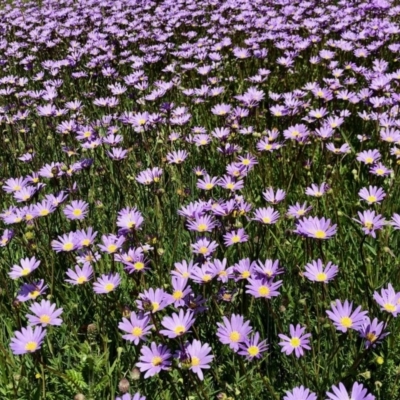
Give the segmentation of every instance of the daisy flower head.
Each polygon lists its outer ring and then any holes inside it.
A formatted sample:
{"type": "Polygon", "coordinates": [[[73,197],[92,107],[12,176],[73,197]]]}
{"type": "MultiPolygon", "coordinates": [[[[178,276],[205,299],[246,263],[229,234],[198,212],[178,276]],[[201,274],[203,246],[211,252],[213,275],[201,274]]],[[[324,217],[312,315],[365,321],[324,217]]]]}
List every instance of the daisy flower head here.
{"type": "Polygon", "coordinates": [[[305,194],[310,196],[317,197],[317,198],[321,197],[325,194],[329,187],[328,186],[326,183],[322,183],[321,185],[313,184],[305,190],[305,194]]]}
{"type": "Polygon", "coordinates": [[[244,318],[240,315],[232,314],[230,319],[223,317],[223,323],[217,323],[218,328],[217,332],[217,336],[222,344],[227,344],[233,351],[237,352],[239,349],[239,344],[245,342],[248,338],[252,330],[251,326],[249,321],[244,321],[244,318]]]}
{"type": "Polygon", "coordinates": [[[69,268],[66,274],[69,279],[64,280],[73,285],[81,285],[91,280],[91,279],[93,275],[93,269],[90,263],[84,263],[82,267],[78,265],[75,266],[75,270],[69,268]]]}
{"type": "Polygon", "coordinates": [[[188,332],[190,328],[193,324],[195,320],[193,314],[190,310],[185,312],[181,309],[179,312],[179,314],[173,313],[171,317],[165,316],[161,322],[161,324],[167,329],[160,330],[161,334],[170,338],[179,337],[188,332]]]}
{"type": "Polygon", "coordinates": [[[256,359],[260,359],[264,353],[268,350],[267,340],[260,341],[260,336],[258,332],[256,332],[243,343],[239,343],[239,349],[238,354],[244,356],[249,361],[256,359]]]}
{"type": "Polygon", "coordinates": [[[363,324],[367,315],[367,311],[361,311],[361,306],[357,307],[353,312],[353,303],[347,300],[342,304],[340,300],[336,300],[331,306],[331,310],[327,310],[326,312],[329,318],[331,319],[337,330],[346,333],[348,329],[353,329],[359,331],[363,324]]]}
{"type": "Polygon", "coordinates": [[[209,369],[212,361],[214,357],[211,353],[211,348],[208,343],[202,344],[199,340],[193,339],[192,343],[187,343],[183,349],[179,351],[177,355],[181,365],[196,373],[200,380],[204,380],[203,369],[209,369]]]}
{"type": "Polygon", "coordinates": [[[393,226],[395,230],[400,230],[400,215],[396,213],[394,213],[392,217],[392,220],[388,223],[393,226]]]}
{"type": "Polygon", "coordinates": [[[84,201],[80,200],[76,201],[74,200],[68,205],[64,208],[63,212],[67,219],[72,220],[83,220],[86,216],[88,214],[89,208],[89,204],[84,201]]]}
{"type": "Polygon", "coordinates": [[[387,288],[382,288],[380,292],[376,291],[374,292],[373,297],[378,304],[381,308],[381,310],[390,313],[396,318],[400,310],[400,292],[395,292],[393,286],[389,283],[387,288]]]}
{"type": "Polygon", "coordinates": [[[21,331],[16,331],[13,338],[11,340],[10,347],[14,355],[20,355],[28,353],[33,353],[41,348],[44,338],[46,334],[46,330],[39,326],[33,328],[32,326],[27,326],[27,328],[22,328],[21,331]]]}
{"type": "Polygon", "coordinates": [[[232,231],[228,233],[223,236],[224,240],[224,244],[228,247],[238,243],[248,242],[249,237],[243,228],[240,228],[236,231],[232,231]]]}
{"type": "Polygon", "coordinates": [[[25,302],[30,300],[34,300],[41,295],[45,293],[49,286],[45,285],[44,280],[41,280],[36,282],[23,284],[20,289],[17,295],[17,299],[21,302],[25,302]]]}
{"type": "Polygon", "coordinates": [[[99,245],[100,250],[104,252],[109,254],[113,254],[117,252],[125,241],[125,237],[123,236],[118,236],[111,234],[109,235],[102,235],[102,244],[99,245]]]}
{"type": "Polygon", "coordinates": [[[190,286],[188,286],[188,280],[189,279],[176,276],[172,276],[171,280],[172,282],[172,293],[170,296],[169,303],[174,304],[175,307],[179,307],[184,306],[185,302],[184,300],[186,296],[190,295],[192,292],[192,290],[190,286]]]}
{"type": "Polygon", "coordinates": [[[359,382],[354,382],[351,390],[351,394],[349,394],[344,384],[340,382],[338,386],[333,385],[331,391],[326,393],[327,399],[325,400],[345,400],[349,399],[354,400],[375,400],[375,396],[368,393],[367,389],[362,386],[364,385],[357,383],[359,382]]]}
{"type": "Polygon", "coordinates": [[[369,317],[366,317],[364,322],[359,332],[361,337],[365,339],[365,347],[367,348],[371,347],[376,347],[377,344],[381,343],[384,338],[389,335],[389,332],[385,332],[387,324],[383,322],[379,322],[377,318],[375,318],[371,321],[369,317]]]}
{"type": "Polygon", "coordinates": [[[316,282],[321,282],[326,283],[334,279],[338,272],[338,268],[334,263],[328,262],[325,266],[319,258],[318,260],[314,260],[307,264],[305,268],[304,276],[311,281],[316,282]]]}
{"type": "Polygon", "coordinates": [[[217,249],[218,245],[215,241],[212,241],[207,238],[200,238],[193,244],[191,244],[191,247],[194,254],[199,254],[206,258],[211,256],[215,251],[217,249]]]}
{"type": "Polygon", "coordinates": [[[139,361],[136,365],[140,370],[142,372],[146,372],[144,378],[148,378],[157,374],[163,370],[168,370],[171,365],[171,360],[172,355],[170,351],[167,346],[163,345],[157,345],[156,343],[152,342],[150,346],[142,346],[139,361]]]}
{"type": "Polygon", "coordinates": [[[97,294],[107,294],[113,291],[119,286],[121,282],[121,278],[119,274],[117,273],[113,274],[111,273],[109,274],[103,274],[93,285],[94,292],[97,294]]]}
{"type": "Polygon", "coordinates": [[[285,191],[281,189],[277,189],[275,193],[273,187],[269,187],[266,191],[262,193],[263,195],[264,200],[272,204],[277,204],[285,199],[286,195],[285,191]]]}
{"type": "Polygon", "coordinates": [[[267,207],[269,208],[260,208],[255,210],[255,214],[253,219],[252,217],[252,220],[260,222],[265,225],[270,225],[274,224],[278,221],[279,217],[279,212],[275,211],[272,207],[267,207]]]}
{"type": "Polygon", "coordinates": [[[300,235],[303,235],[307,237],[312,238],[323,240],[329,239],[335,235],[337,231],[337,224],[331,224],[331,220],[323,217],[320,219],[317,217],[306,217],[300,220],[299,220],[296,226],[296,230],[294,232],[300,235]]]}
{"type": "Polygon", "coordinates": [[[167,157],[166,157],[169,164],[182,164],[184,161],[188,156],[188,152],[184,150],[177,150],[179,151],[174,151],[170,153],[167,154],[167,157]]]}
{"type": "Polygon", "coordinates": [[[365,187],[360,190],[358,194],[360,198],[368,202],[368,204],[380,204],[381,201],[385,198],[386,194],[382,188],[379,188],[375,186],[370,186],[367,188],[365,187]]]}
{"type": "Polygon", "coordinates": [[[62,319],[58,317],[62,314],[63,310],[62,308],[56,309],[56,305],[51,303],[47,300],[42,300],[40,304],[36,302],[31,305],[29,309],[34,315],[28,314],[26,316],[28,320],[31,325],[40,325],[44,327],[49,325],[58,326],[62,324],[62,319]]]}
{"type": "Polygon", "coordinates": [[[275,260],[267,259],[263,262],[259,260],[255,263],[254,270],[259,278],[261,279],[265,278],[266,279],[271,279],[279,275],[284,273],[284,269],[279,267],[279,260],[275,260]]]}
{"type": "Polygon", "coordinates": [[[170,304],[169,299],[169,295],[164,290],[159,288],[154,289],[150,288],[144,291],[143,293],[139,294],[139,298],[136,302],[138,309],[146,312],[155,313],[165,308],[170,304]]]}
{"type": "Polygon", "coordinates": [[[317,395],[309,390],[310,389],[303,387],[305,386],[294,387],[291,391],[286,391],[286,396],[283,397],[283,400],[317,400],[317,395]]]}
{"type": "Polygon", "coordinates": [[[386,224],[386,222],[382,215],[378,214],[373,210],[367,210],[362,213],[358,212],[359,219],[352,219],[362,225],[362,229],[365,235],[369,235],[376,239],[376,231],[382,229],[386,224]]]}
{"type": "Polygon", "coordinates": [[[371,165],[375,163],[380,160],[381,156],[380,152],[378,150],[375,149],[371,150],[366,150],[357,154],[356,160],[368,165],[369,164],[371,165]]]}
{"type": "Polygon", "coordinates": [[[253,279],[249,278],[248,280],[249,284],[246,287],[246,292],[256,298],[266,298],[270,299],[270,298],[278,296],[280,294],[277,289],[279,289],[282,284],[282,281],[273,282],[272,280],[268,279],[253,279]]]}
{"type": "Polygon", "coordinates": [[[288,213],[287,211],[287,216],[292,217],[296,218],[294,219],[299,219],[305,216],[308,212],[312,210],[312,206],[308,206],[306,201],[302,204],[301,204],[297,202],[295,205],[289,206],[288,213]]]}
{"type": "Polygon", "coordinates": [[[370,168],[369,172],[374,175],[382,177],[384,177],[388,176],[393,173],[393,170],[387,167],[383,164],[380,162],[378,162],[370,168]]]}
{"type": "Polygon", "coordinates": [[[304,334],[306,328],[302,327],[299,323],[295,326],[291,324],[290,327],[290,337],[283,334],[277,335],[283,340],[279,344],[282,348],[282,352],[289,356],[293,352],[295,352],[296,357],[299,358],[304,355],[304,350],[310,350],[311,348],[309,345],[309,339],[312,335],[309,333],[304,334]]]}
{"type": "Polygon", "coordinates": [[[52,249],[56,251],[57,252],[63,252],[61,251],[68,252],[73,251],[79,248],[80,246],[76,238],[75,232],[71,232],[58,237],[57,240],[53,240],[51,243],[52,249]]]}
{"type": "Polygon", "coordinates": [[[121,335],[124,339],[134,343],[135,345],[139,344],[140,340],[145,340],[147,335],[149,334],[154,325],[149,325],[150,319],[149,315],[136,314],[135,312],[131,312],[129,319],[125,318],[119,323],[118,328],[127,334],[121,335]]]}
{"type": "Polygon", "coordinates": [[[20,261],[20,265],[14,265],[8,275],[14,280],[28,275],[40,266],[40,260],[36,260],[36,259],[33,255],[33,257],[29,259],[30,258],[21,259],[20,261]]]}

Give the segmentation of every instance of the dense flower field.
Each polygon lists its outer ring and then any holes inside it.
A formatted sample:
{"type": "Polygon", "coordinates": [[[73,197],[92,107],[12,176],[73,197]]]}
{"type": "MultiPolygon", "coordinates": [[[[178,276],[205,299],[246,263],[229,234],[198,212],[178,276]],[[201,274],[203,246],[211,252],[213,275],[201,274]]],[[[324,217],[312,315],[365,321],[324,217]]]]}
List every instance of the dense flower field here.
{"type": "Polygon", "coordinates": [[[147,399],[395,400],[400,398],[400,325],[400,275],[398,249],[400,245],[400,55],[400,8],[395,1],[379,0],[63,0],[13,1],[0,9],[0,315],[0,399],[142,400],[147,399]]]}

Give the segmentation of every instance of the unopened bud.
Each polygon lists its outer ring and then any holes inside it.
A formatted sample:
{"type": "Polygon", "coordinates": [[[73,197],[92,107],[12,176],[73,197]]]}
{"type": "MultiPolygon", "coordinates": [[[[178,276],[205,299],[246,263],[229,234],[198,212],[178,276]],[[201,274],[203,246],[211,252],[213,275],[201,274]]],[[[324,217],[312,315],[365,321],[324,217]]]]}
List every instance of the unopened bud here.
{"type": "Polygon", "coordinates": [[[118,386],[119,391],[123,394],[127,393],[129,391],[130,385],[129,381],[125,378],[122,378],[119,383],[118,386]]]}

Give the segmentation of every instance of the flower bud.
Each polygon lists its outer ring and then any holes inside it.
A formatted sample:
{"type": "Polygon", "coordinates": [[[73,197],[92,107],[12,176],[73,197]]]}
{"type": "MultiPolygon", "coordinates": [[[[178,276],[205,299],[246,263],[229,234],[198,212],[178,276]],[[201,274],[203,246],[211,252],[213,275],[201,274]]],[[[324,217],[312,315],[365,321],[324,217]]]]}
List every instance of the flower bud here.
{"type": "Polygon", "coordinates": [[[126,378],[122,378],[119,383],[118,386],[118,390],[123,394],[127,393],[129,391],[130,385],[129,381],[126,378]]]}

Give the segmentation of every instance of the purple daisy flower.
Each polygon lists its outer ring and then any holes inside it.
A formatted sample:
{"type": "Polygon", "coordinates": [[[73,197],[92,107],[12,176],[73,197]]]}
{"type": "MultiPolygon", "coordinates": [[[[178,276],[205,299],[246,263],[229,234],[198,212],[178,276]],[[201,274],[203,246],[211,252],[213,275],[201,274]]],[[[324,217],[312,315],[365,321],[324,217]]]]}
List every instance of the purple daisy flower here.
{"type": "Polygon", "coordinates": [[[36,282],[23,284],[20,289],[17,295],[17,299],[21,302],[25,302],[30,300],[34,300],[39,296],[43,294],[48,288],[47,284],[46,286],[43,279],[41,280],[36,282]]]}
{"type": "Polygon", "coordinates": [[[134,343],[136,345],[138,345],[140,340],[145,340],[145,336],[149,334],[151,330],[154,326],[149,324],[150,320],[150,316],[146,315],[138,314],[138,316],[135,312],[131,312],[129,321],[127,318],[123,318],[122,322],[119,323],[118,328],[123,331],[129,333],[122,336],[124,339],[134,343]]]}
{"type": "Polygon", "coordinates": [[[380,160],[381,156],[380,152],[378,150],[374,149],[375,150],[367,150],[357,154],[357,160],[366,164],[373,164],[380,160]]]}
{"type": "Polygon", "coordinates": [[[239,349],[238,354],[245,356],[248,361],[252,361],[252,360],[261,358],[263,353],[268,350],[268,345],[266,344],[266,340],[260,341],[260,336],[258,332],[255,332],[250,339],[248,339],[243,343],[239,344],[239,349]]]}
{"type": "Polygon", "coordinates": [[[244,321],[244,318],[240,315],[231,314],[230,321],[227,317],[223,317],[223,323],[217,323],[218,329],[216,334],[219,339],[221,343],[229,345],[232,350],[236,352],[239,350],[239,344],[247,341],[252,329],[249,321],[244,321]]]}
{"type": "Polygon", "coordinates": [[[47,331],[40,326],[33,328],[31,326],[27,326],[27,328],[22,328],[21,331],[15,331],[15,337],[11,339],[10,347],[14,355],[19,355],[28,353],[32,353],[40,349],[47,331]]]}
{"type": "Polygon", "coordinates": [[[185,366],[190,370],[197,374],[200,380],[204,379],[203,373],[202,369],[209,369],[212,361],[214,357],[211,353],[211,348],[208,343],[203,344],[198,340],[194,339],[191,343],[186,344],[182,350],[178,352],[177,356],[180,361],[181,365],[185,366]]]}
{"type": "Polygon", "coordinates": [[[261,222],[262,224],[269,225],[275,224],[278,221],[279,217],[279,212],[275,211],[272,207],[267,207],[269,208],[260,208],[255,210],[255,214],[253,219],[252,217],[252,220],[261,222]]]}
{"type": "Polygon", "coordinates": [[[367,389],[363,387],[363,385],[356,382],[352,385],[351,396],[348,392],[343,383],[339,383],[339,386],[332,385],[332,392],[326,392],[327,400],[349,400],[347,399],[356,400],[375,400],[375,396],[368,393],[367,389]]]}
{"type": "Polygon", "coordinates": [[[93,285],[93,289],[96,294],[107,294],[113,291],[119,286],[121,282],[121,278],[119,274],[117,273],[113,274],[109,273],[111,274],[103,274],[93,285]]]}
{"type": "Polygon", "coordinates": [[[294,388],[290,391],[286,391],[286,396],[284,396],[283,400],[317,400],[317,395],[309,390],[310,389],[303,387],[305,386],[299,386],[301,387],[296,387],[294,388]]]}
{"type": "Polygon", "coordinates": [[[337,225],[335,224],[332,225],[330,219],[325,219],[324,217],[320,219],[317,217],[307,217],[302,219],[297,223],[295,233],[306,236],[312,238],[320,239],[325,240],[330,238],[336,234],[337,225]]]}
{"type": "Polygon", "coordinates": [[[163,309],[169,305],[169,295],[163,290],[159,288],[154,289],[149,287],[149,290],[145,290],[143,293],[139,294],[139,300],[136,300],[136,303],[139,309],[148,312],[154,313],[163,309]]]}
{"type": "Polygon", "coordinates": [[[371,321],[369,317],[366,317],[364,322],[359,332],[361,337],[365,339],[365,348],[374,347],[378,344],[381,343],[384,338],[389,335],[389,332],[383,332],[386,328],[387,324],[383,322],[379,322],[377,318],[375,318],[371,321]]]}
{"type": "Polygon", "coordinates": [[[400,230],[400,215],[396,213],[394,213],[392,217],[392,219],[389,224],[393,226],[395,230],[400,230]]]}
{"type": "Polygon", "coordinates": [[[14,280],[28,275],[33,271],[38,268],[40,264],[40,260],[36,260],[36,259],[37,258],[34,257],[30,258],[20,259],[20,265],[14,265],[8,275],[14,280]]]}
{"type": "Polygon", "coordinates": [[[264,192],[263,193],[263,198],[268,202],[273,204],[277,204],[285,199],[286,195],[286,193],[285,191],[281,189],[277,189],[275,194],[272,187],[270,187],[264,192]]]}
{"type": "Polygon", "coordinates": [[[69,268],[66,274],[70,279],[66,279],[65,281],[74,285],[79,285],[83,284],[87,282],[92,279],[93,273],[93,269],[90,263],[83,263],[85,264],[81,267],[78,265],[75,266],[75,270],[69,268]]]}
{"type": "Polygon", "coordinates": [[[191,244],[192,251],[196,254],[200,254],[205,257],[210,257],[215,250],[217,249],[218,245],[215,241],[212,241],[207,238],[200,238],[193,244],[191,244]]]}
{"type": "Polygon", "coordinates": [[[61,252],[63,251],[68,252],[73,251],[79,248],[79,244],[76,239],[75,233],[74,232],[70,232],[70,233],[62,235],[57,238],[59,240],[53,240],[51,243],[52,249],[56,251],[57,252],[61,252]]]}
{"type": "Polygon", "coordinates": [[[301,206],[301,204],[297,202],[294,206],[289,206],[289,208],[287,214],[289,216],[299,219],[301,218],[310,211],[312,210],[312,206],[308,206],[307,208],[307,202],[304,202],[301,206]]]}
{"type": "Polygon", "coordinates": [[[376,239],[376,230],[381,230],[386,223],[385,219],[380,214],[376,214],[376,212],[372,210],[367,210],[362,213],[358,211],[359,220],[354,218],[352,219],[362,225],[362,229],[365,235],[369,235],[376,239]]]}
{"type": "Polygon", "coordinates": [[[282,281],[273,282],[268,279],[253,279],[249,278],[248,280],[249,284],[246,287],[246,292],[256,298],[260,298],[260,297],[269,299],[278,296],[280,293],[276,290],[282,285],[282,281]]]}
{"type": "Polygon", "coordinates": [[[358,195],[364,200],[368,202],[368,204],[373,204],[375,203],[380,204],[380,202],[384,199],[386,195],[383,189],[375,186],[370,186],[367,188],[363,188],[359,191],[358,195]]]}
{"type": "Polygon", "coordinates": [[[367,315],[367,311],[361,311],[361,306],[357,307],[353,312],[353,303],[346,300],[343,305],[340,300],[336,300],[336,302],[331,305],[332,310],[325,311],[334,324],[337,330],[345,333],[349,329],[353,329],[359,331],[363,324],[367,315]]]}
{"type": "Polygon", "coordinates": [[[84,201],[80,200],[76,201],[75,200],[71,202],[71,204],[66,206],[63,211],[64,215],[70,220],[83,220],[86,216],[89,210],[89,204],[84,201]]]}
{"type": "Polygon", "coordinates": [[[61,325],[63,321],[58,317],[62,314],[63,310],[62,308],[56,309],[56,305],[49,302],[51,301],[42,300],[40,304],[36,302],[31,305],[29,309],[34,315],[27,314],[26,316],[28,320],[31,325],[40,325],[44,327],[51,325],[57,326],[61,325]]]}
{"type": "Polygon", "coordinates": [[[175,307],[181,307],[185,305],[185,301],[184,300],[186,296],[191,294],[192,290],[190,286],[188,286],[188,282],[187,278],[177,277],[179,276],[173,276],[171,280],[173,289],[172,293],[170,296],[169,302],[170,304],[174,304],[175,307]]]}
{"type": "Polygon", "coordinates": [[[248,236],[243,228],[240,228],[236,231],[232,231],[224,235],[223,236],[225,246],[229,247],[235,244],[240,243],[247,242],[249,238],[249,236],[248,236]]]}
{"type": "Polygon", "coordinates": [[[102,251],[107,253],[109,254],[113,254],[117,252],[125,241],[127,239],[123,236],[118,236],[111,234],[109,235],[102,235],[102,244],[97,245],[102,251]]]}
{"type": "Polygon", "coordinates": [[[395,292],[393,287],[389,282],[388,289],[382,288],[380,294],[376,290],[373,295],[374,300],[381,306],[381,310],[390,313],[395,317],[397,317],[397,315],[400,311],[400,292],[395,292]]]}
{"type": "Polygon", "coordinates": [[[337,275],[338,271],[338,267],[329,261],[325,266],[319,258],[318,260],[314,260],[307,264],[305,268],[304,276],[310,280],[310,281],[326,283],[331,280],[337,275]]]}
{"type": "Polygon", "coordinates": [[[142,372],[146,372],[144,378],[148,378],[157,374],[162,370],[168,370],[171,365],[171,361],[170,360],[172,356],[171,353],[167,347],[163,345],[158,345],[152,341],[150,347],[144,345],[141,349],[141,354],[139,358],[140,362],[136,363],[136,365],[140,370],[142,372]]]}
{"type": "Polygon", "coordinates": [[[179,312],[179,314],[173,313],[171,317],[166,316],[162,319],[161,323],[166,329],[160,331],[161,334],[170,338],[173,338],[181,336],[187,332],[188,332],[190,328],[193,324],[195,320],[191,311],[187,311],[186,313],[181,309],[179,312]]]}
{"type": "Polygon", "coordinates": [[[290,355],[294,351],[297,358],[299,358],[304,355],[304,350],[310,350],[311,348],[309,345],[309,337],[311,337],[311,333],[304,334],[306,328],[302,327],[299,323],[295,326],[291,324],[290,327],[290,337],[283,334],[278,335],[283,341],[278,344],[282,346],[282,350],[286,355],[290,355]]]}
{"type": "Polygon", "coordinates": [[[326,183],[322,183],[319,187],[317,184],[312,184],[311,187],[306,188],[305,194],[310,196],[317,197],[322,197],[324,193],[326,193],[328,186],[326,183]]]}

